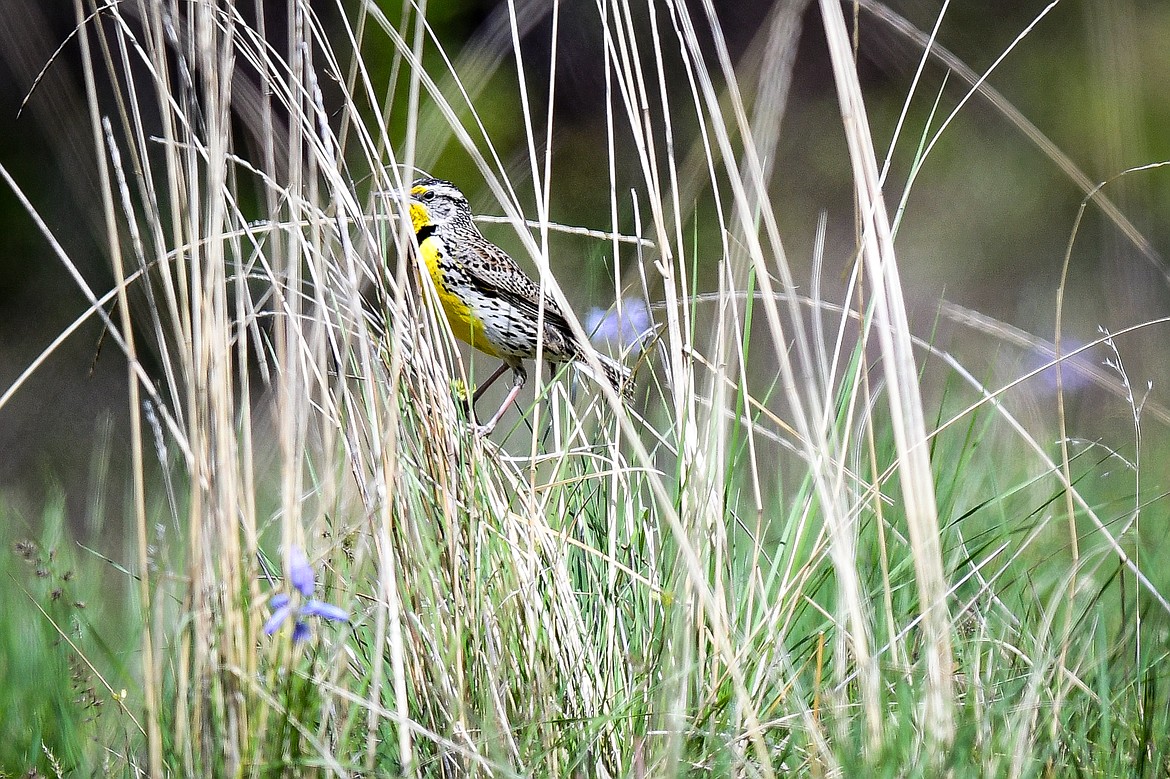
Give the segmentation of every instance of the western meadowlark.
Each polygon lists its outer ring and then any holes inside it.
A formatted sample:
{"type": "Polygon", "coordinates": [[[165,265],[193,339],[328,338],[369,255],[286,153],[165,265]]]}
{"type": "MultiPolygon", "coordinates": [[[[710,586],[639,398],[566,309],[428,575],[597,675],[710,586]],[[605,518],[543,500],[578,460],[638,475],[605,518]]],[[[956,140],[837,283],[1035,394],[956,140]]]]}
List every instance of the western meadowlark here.
{"type": "MultiPolygon", "coordinates": [[[[538,321],[541,304],[540,288],[507,253],[484,238],[473,222],[468,201],[461,191],[448,181],[422,177],[411,184],[409,204],[410,217],[421,257],[438,294],[438,299],[455,335],[475,348],[502,361],[500,368],[472,394],[472,407],[490,384],[511,368],[514,382],[505,400],[486,425],[476,428],[484,436],[491,432],[522,389],[528,377],[521,361],[534,358],[538,350],[538,321]]],[[[558,304],[547,294],[543,299],[543,331],[539,336],[543,358],[553,363],[573,363],[596,380],[585,355],[593,353],[604,372],[604,377],[620,395],[629,391],[630,370],[575,338],[558,304]]]]}

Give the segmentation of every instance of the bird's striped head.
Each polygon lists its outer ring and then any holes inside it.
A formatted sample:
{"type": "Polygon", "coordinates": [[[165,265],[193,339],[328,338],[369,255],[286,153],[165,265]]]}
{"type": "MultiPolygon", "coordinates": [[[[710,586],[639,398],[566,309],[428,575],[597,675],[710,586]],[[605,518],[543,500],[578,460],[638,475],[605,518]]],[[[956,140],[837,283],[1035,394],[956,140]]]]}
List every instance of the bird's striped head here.
{"type": "Polygon", "coordinates": [[[417,235],[426,228],[435,229],[452,224],[465,223],[471,225],[471,211],[467,199],[457,187],[448,181],[431,178],[419,178],[412,183],[410,191],[410,213],[413,229],[417,235]]]}

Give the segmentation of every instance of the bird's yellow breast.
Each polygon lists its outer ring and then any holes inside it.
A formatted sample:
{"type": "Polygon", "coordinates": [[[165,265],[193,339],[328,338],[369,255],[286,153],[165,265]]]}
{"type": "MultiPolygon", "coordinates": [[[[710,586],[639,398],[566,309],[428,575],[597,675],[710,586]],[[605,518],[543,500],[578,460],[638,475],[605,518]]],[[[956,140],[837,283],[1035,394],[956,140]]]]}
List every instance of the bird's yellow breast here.
{"type": "MultiPolygon", "coordinates": [[[[429,275],[436,289],[442,309],[456,337],[491,356],[499,356],[497,350],[486,334],[483,322],[475,313],[468,301],[472,291],[464,281],[458,281],[456,272],[449,274],[442,261],[443,247],[442,241],[433,235],[426,238],[419,244],[420,252],[429,275]]],[[[417,231],[419,223],[415,208],[423,212],[422,218],[426,220],[425,208],[411,203],[411,217],[417,231]]],[[[428,220],[422,222],[423,226],[430,224],[428,220]]]]}

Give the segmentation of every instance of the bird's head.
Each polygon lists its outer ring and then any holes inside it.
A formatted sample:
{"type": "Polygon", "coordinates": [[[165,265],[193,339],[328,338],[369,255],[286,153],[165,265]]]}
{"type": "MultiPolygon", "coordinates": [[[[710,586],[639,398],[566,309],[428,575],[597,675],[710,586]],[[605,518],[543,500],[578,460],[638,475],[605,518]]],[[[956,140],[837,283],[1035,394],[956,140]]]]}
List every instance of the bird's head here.
{"type": "Polygon", "coordinates": [[[413,228],[416,234],[424,227],[438,227],[461,222],[471,223],[471,213],[469,203],[461,191],[450,182],[432,178],[419,178],[412,183],[410,191],[410,214],[413,228]]]}

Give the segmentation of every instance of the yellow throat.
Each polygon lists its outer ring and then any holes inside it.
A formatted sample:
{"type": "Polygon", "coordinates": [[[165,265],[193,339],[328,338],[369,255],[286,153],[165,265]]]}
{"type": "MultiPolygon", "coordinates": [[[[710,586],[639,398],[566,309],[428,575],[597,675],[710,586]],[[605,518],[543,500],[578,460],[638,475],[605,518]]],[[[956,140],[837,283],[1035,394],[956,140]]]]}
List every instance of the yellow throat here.
{"type": "Polygon", "coordinates": [[[409,208],[413,231],[417,234],[420,229],[431,224],[429,213],[426,207],[414,202],[410,202],[409,208]]]}
{"type": "MultiPolygon", "coordinates": [[[[423,238],[419,235],[420,229],[433,226],[428,209],[423,205],[412,201],[409,205],[411,222],[416,238],[422,238],[419,242],[419,249],[429,275],[436,289],[443,312],[450,324],[454,335],[465,342],[491,356],[498,356],[495,346],[486,335],[482,321],[478,318],[465,299],[452,289],[440,264],[440,243],[436,237],[430,236],[423,238]]],[[[411,195],[420,195],[425,189],[415,188],[411,195]]]]}

